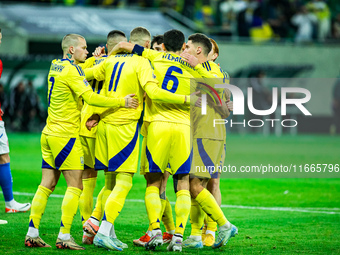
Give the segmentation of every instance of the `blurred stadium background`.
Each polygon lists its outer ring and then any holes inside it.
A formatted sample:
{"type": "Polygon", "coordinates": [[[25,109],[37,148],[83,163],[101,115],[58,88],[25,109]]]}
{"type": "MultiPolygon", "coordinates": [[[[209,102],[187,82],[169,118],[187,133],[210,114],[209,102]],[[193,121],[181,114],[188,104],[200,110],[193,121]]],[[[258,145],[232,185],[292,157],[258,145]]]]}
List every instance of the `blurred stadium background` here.
{"type": "MultiPolygon", "coordinates": [[[[0,26],[3,36],[0,53],[4,68],[0,83],[0,98],[9,139],[12,171],[16,196],[20,202],[31,201],[41,178],[40,132],[45,124],[47,104],[47,77],[51,59],[62,57],[60,41],[66,33],[79,33],[86,38],[91,53],[96,46],[105,44],[107,32],[118,28],[128,34],[135,26],[145,26],[154,36],[172,28],[181,29],[187,36],[195,32],[202,32],[216,40],[220,48],[219,65],[232,76],[231,83],[239,85],[245,93],[248,86],[261,85],[264,99],[272,87],[291,86],[304,87],[311,92],[312,98],[305,106],[313,115],[305,117],[300,111],[289,111],[299,122],[297,129],[270,130],[261,127],[254,135],[252,129],[232,128],[228,130],[226,163],[234,166],[269,164],[273,165],[339,164],[340,146],[340,136],[335,136],[340,130],[336,125],[340,118],[340,81],[338,77],[340,68],[340,2],[336,0],[322,1],[300,0],[166,0],[54,0],[18,1],[0,1],[0,26]]],[[[221,181],[223,210],[235,225],[239,226],[241,235],[228,243],[228,252],[236,254],[265,253],[304,254],[340,254],[339,233],[340,198],[339,179],[300,179],[230,178],[227,174],[221,181]]],[[[143,202],[146,183],[141,175],[135,174],[133,186],[124,209],[115,226],[120,237],[132,247],[132,239],[140,237],[147,228],[147,219],[143,202]]],[[[28,214],[10,215],[1,213],[1,219],[7,219],[6,230],[0,232],[0,250],[10,254],[21,252],[45,255],[47,251],[24,249],[23,239],[27,229],[28,214]]],[[[62,177],[43,217],[42,231],[46,242],[53,244],[59,225],[61,198],[67,185],[62,177]]],[[[82,235],[79,212],[71,231],[79,243],[82,235]]],[[[143,248],[129,247],[127,254],[141,254],[143,248]]],[[[95,197],[104,183],[104,178],[99,177],[95,192],[95,197]]],[[[175,201],[172,185],[168,185],[168,194],[170,201],[175,201]]],[[[100,255],[103,251],[87,246],[89,251],[100,255]]],[[[210,249],[206,248],[201,254],[215,254],[210,249]]],[[[196,250],[185,253],[198,254],[196,250]]],[[[58,252],[54,249],[48,253],[53,254],[58,252]]],[[[5,209],[1,202],[0,211],[5,209]]],[[[186,235],[190,228],[188,223],[186,235]]]]}
{"type": "MultiPolygon", "coordinates": [[[[105,44],[107,33],[113,29],[121,29],[127,34],[136,26],[143,26],[149,29],[153,35],[161,34],[165,31],[174,28],[182,30],[187,36],[195,32],[202,32],[215,39],[220,47],[220,55],[218,62],[224,70],[228,72],[232,78],[253,78],[264,87],[263,93],[269,92],[269,87],[276,85],[268,82],[268,78],[305,78],[298,86],[307,88],[312,93],[312,100],[305,105],[313,116],[306,119],[298,113],[296,117],[301,120],[295,133],[335,133],[335,113],[339,114],[339,110],[334,110],[335,99],[339,100],[339,89],[334,90],[340,68],[340,2],[335,0],[323,1],[311,0],[177,0],[54,0],[18,1],[13,0],[0,2],[0,24],[3,36],[0,55],[4,67],[0,88],[1,102],[8,131],[41,131],[46,117],[46,105],[47,75],[50,63],[53,58],[60,58],[62,54],[60,42],[64,35],[72,32],[82,34],[87,40],[90,53],[96,46],[105,44]]],[[[235,127],[231,132],[243,132],[235,127]]],[[[249,84],[245,84],[242,88],[245,92],[249,84]]],[[[293,86],[287,81],[284,86],[293,86]]]]}

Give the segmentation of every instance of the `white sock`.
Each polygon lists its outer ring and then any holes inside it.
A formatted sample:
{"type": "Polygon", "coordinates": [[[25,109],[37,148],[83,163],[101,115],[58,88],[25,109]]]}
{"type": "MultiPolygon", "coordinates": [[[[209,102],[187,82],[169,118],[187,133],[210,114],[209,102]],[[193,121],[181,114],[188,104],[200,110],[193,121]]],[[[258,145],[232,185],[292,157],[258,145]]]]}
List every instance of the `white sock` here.
{"type": "Polygon", "coordinates": [[[206,231],[206,235],[209,234],[211,234],[215,239],[215,231],[207,230],[206,231]]]}
{"type": "Polygon", "coordinates": [[[84,231],[83,232],[83,236],[92,237],[93,237],[93,234],[88,233],[84,231]]]}
{"type": "Polygon", "coordinates": [[[110,236],[110,232],[113,225],[110,222],[103,220],[98,231],[98,233],[102,234],[106,236],[110,236]]]}
{"type": "Polygon", "coordinates": [[[59,239],[64,240],[69,240],[70,238],[70,233],[62,234],[64,233],[59,232],[58,237],[59,239]]]}
{"type": "Polygon", "coordinates": [[[183,240],[183,236],[180,234],[174,234],[172,238],[172,241],[180,239],[181,243],[183,240]]]}
{"type": "Polygon", "coordinates": [[[160,229],[155,229],[151,231],[151,235],[149,236],[154,236],[160,232],[161,233],[162,233],[160,229]]]}
{"type": "Polygon", "coordinates": [[[190,237],[189,238],[194,240],[197,241],[201,241],[202,240],[202,236],[196,236],[190,235],[190,237]]]}
{"type": "Polygon", "coordinates": [[[10,207],[11,208],[15,207],[16,203],[16,202],[13,198],[11,201],[7,201],[7,203],[5,200],[5,203],[6,207],[10,207]]]}
{"type": "Polygon", "coordinates": [[[94,217],[92,215],[89,219],[94,225],[99,226],[100,225],[100,221],[94,217]]]}
{"type": "Polygon", "coordinates": [[[114,225],[112,225],[110,232],[110,236],[113,238],[117,238],[116,233],[115,235],[114,225]]]}
{"type": "Polygon", "coordinates": [[[221,231],[222,230],[226,230],[231,228],[231,223],[228,221],[227,223],[219,227],[221,231]]]}
{"type": "Polygon", "coordinates": [[[39,235],[39,230],[33,227],[29,227],[27,234],[29,236],[33,238],[38,237],[39,235]]]}
{"type": "Polygon", "coordinates": [[[176,230],[171,230],[169,231],[166,232],[172,235],[174,235],[175,231],[176,230]]]}

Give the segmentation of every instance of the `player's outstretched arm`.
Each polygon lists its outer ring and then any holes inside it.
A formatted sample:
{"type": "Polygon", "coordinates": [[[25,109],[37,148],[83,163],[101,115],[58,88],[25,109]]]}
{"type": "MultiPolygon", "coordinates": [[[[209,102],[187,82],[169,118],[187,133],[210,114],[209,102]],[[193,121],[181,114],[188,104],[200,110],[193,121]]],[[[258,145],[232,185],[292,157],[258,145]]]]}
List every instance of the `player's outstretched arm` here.
{"type": "Polygon", "coordinates": [[[158,102],[168,103],[179,104],[190,104],[190,96],[182,95],[175,94],[160,88],[156,85],[158,84],[154,82],[148,82],[144,87],[145,92],[147,93],[151,100],[158,102]]]}
{"type": "Polygon", "coordinates": [[[92,106],[102,107],[119,108],[119,107],[132,108],[136,109],[137,108],[139,104],[137,99],[136,99],[132,97],[136,94],[130,94],[128,95],[124,98],[111,98],[100,95],[91,91],[86,91],[86,92],[82,94],[82,97],[86,103],[92,106]]]}
{"type": "Polygon", "coordinates": [[[127,42],[119,42],[109,53],[108,55],[110,56],[111,55],[117,55],[115,54],[123,52],[127,52],[131,53],[133,51],[135,44],[134,44],[127,42]]]}

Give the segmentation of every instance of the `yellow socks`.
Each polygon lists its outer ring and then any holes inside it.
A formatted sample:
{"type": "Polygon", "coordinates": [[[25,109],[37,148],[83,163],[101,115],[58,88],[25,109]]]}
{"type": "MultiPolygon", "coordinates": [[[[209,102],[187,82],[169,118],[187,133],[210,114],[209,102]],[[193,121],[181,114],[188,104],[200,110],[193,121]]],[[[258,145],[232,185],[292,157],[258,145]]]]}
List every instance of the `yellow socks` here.
{"type": "Polygon", "coordinates": [[[161,200],[159,194],[159,188],[158,188],[154,186],[150,186],[146,188],[145,197],[145,203],[151,229],[151,230],[160,228],[160,219],[162,206],[161,204],[161,200]]]}
{"type": "Polygon", "coordinates": [[[167,197],[166,200],[161,199],[162,204],[162,208],[163,210],[163,205],[164,203],[164,208],[162,216],[162,221],[165,227],[167,232],[170,233],[170,232],[175,230],[175,226],[172,213],[172,209],[169,201],[167,197]]]}
{"type": "Polygon", "coordinates": [[[73,219],[76,213],[78,208],[79,198],[82,192],[83,191],[79,189],[74,187],[68,187],[65,194],[62,204],[62,213],[61,222],[60,233],[65,234],[69,234],[70,232],[71,227],[73,219]]]}
{"type": "Polygon", "coordinates": [[[97,220],[101,220],[103,212],[102,207],[102,200],[103,194],[105,190],[105,187],[103,187],[99,193],[97,197],[97,199],[95,207],[91,215],[93,217],[97,219],[97,220]]]}
{"type": "Polygon", "coordinates": [[[98,195],[96,204],[91,216],[99,220],[99,221],[102,219],[105,206],[107,199],[110,195],[114,186],[115,186],[116,177],[116,173],[112,172],[106,172],[105,175],[105,185],[102,189],[98,195]]]}
{"type": "Polygon", "coordinates": [[[195,200],[196,200],[203,210],[210,217],[220,226],[221,226],[227,223],[228,221],[224,215],[221,209],[218,205],[215,199],[211,193],[206,189],[203,189],[197,196],[195,200]]]}
{"type": "Polygon", "coordinates": [[[217,224],[212,218],[207,216],[207,230],[214,232],[217,230],[217,224]]]}
{"type": "Polygon", "coordinates": [[[175,234],[179,234],[183,236],[185,228],[190,211],[191,202],[190,193],[188,190],[181,190],[176,193],[177,198],[175,207],[176,219],[176,225],[175,234]]]}
{"type": "Polygon", "coordinates": [[[116,184],[106,202],[104,214],[103,219],[113,224],[115,220],[118,216],[122,209],[124,205],[126,197],[128,194],[132,186],[132,180],[133,174],[127,173],[118,173],[116,176],[116,184]]]}
{"type": "Polygon", "coordinates": [[[201,207],[197,202],[196,200],[192,198],[191,201],[190,219],[191,227],[191,236],[201,236],[202,234],[202,226],[203,228],[205,214],[201,207]]]}
{"type": "Polygon", "coordinates": [[[83,191],[79,199],[79,209],[82,219],[82,224],[84,224],[86,220],[90,217],[93,209],[93,193],[95,188],[97,177],[93,177],[95,178],[82,179],[83,185],[83,191]]]}
{"type": "Polygon", "coordinates": [[[51,190],[43,186],[39,185],[34,197],[32,201],[31,212],[29,219],[29,227],[33,227],[34,228],[39,229],[39,227],[41,219],[46,207],[48,198],[52,192],[51,190]]]}

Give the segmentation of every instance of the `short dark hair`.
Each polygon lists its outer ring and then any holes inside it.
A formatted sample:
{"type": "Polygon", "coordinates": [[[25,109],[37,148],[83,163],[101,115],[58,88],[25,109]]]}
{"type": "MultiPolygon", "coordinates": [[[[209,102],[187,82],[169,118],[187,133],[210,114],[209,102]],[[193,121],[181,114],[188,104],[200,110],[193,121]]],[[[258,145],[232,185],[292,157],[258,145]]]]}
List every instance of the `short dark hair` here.
{"type": "Polygon", "coordinates": [[[180,31],[175,29],[173,29],[164,33],[164,39],[163,37],[164,43],[164,45],[167,51],[172,51],[174,52],[179,51],[181,50],[183,45],[185,42],[185,38],[184,34],[180,31]]]}
{"type": "Polygon", "coordinates": [[[126,42],[126,37],[125,33],[119,30],[113,30],[109,32],[107,36],[107,47],[108,51],[111,51],[114,46],[119,43],[119,42],[125,40],[123,39],[124,37],[126,42]]]}
{"type": "Polygon", "coordinates": [[[206,56],[208,56],[209,53],[212,49],[212,44],[209,38],[205,35],[200,33],[196,33],[189,36],[188,40],[191,40],[193,44],[198,44],[202,47],[203,51],[203,54],[206,56]]]}
{"type": "Polygon", "coordinates": [[[107,39],[117,37],[119,36],[126,37],[125,33],[119,30],[113,30],[109,32],[107,36],[107,39]]]}
{"type": "Polygon", "coordinates": [[[162,35],[158,35],[154,36],[151,42],[151,48],[153,48],[154,43],[157,43],[158,45],[162,44],[164,40],[164,36],[162,35]]]}

